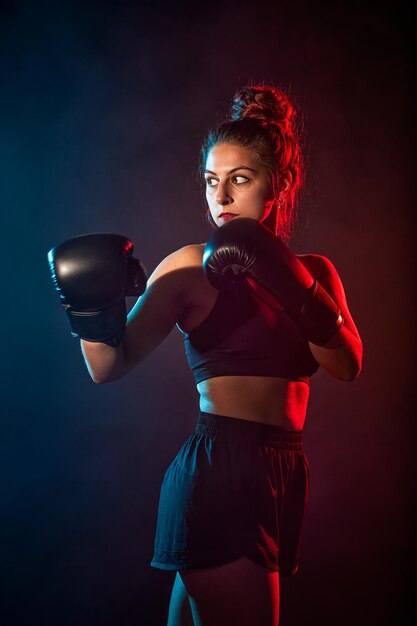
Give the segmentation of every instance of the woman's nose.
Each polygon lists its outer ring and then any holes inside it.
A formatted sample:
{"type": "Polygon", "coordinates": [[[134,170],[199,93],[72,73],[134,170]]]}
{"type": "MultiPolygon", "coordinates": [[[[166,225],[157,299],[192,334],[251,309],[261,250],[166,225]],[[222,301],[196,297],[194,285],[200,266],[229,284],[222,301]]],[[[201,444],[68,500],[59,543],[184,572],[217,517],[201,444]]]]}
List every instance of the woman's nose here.
{"type": "Polygon", "coordinates": [[[216,196],[216,202],[220,205],[226,205],[231,203],[232,201],[229,191],[226,184],[219,184],[216,196]]]}

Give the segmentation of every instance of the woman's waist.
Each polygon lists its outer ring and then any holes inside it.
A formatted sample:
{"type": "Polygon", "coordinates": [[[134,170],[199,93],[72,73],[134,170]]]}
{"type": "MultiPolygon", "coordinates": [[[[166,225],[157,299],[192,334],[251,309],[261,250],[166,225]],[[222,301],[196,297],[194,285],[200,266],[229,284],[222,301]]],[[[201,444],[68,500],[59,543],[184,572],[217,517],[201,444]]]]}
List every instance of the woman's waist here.
{"type": "Polygon", "coordinates": [[[231,440],[235,442],[246,442],[252,444],[262,444],[282,450],[303,450],[303,431],[259,422],[242,419],[220,414],[216,414],[210,413],[200,410],[195,430],[195,434],[205,435],[216,439],[218,436],[220,440],[231,440]]]}
{"type": "Polygon", "coordinates": [[[222,376],[204,380],[197,385],[197,389],[200,395],[200,410],[209,413],[217,414],[297,430],[302,430],[304,423],[307,409],[309,394],[309,386],[307,382],[298,381],[280,378],[252,376],[222,376]]]}

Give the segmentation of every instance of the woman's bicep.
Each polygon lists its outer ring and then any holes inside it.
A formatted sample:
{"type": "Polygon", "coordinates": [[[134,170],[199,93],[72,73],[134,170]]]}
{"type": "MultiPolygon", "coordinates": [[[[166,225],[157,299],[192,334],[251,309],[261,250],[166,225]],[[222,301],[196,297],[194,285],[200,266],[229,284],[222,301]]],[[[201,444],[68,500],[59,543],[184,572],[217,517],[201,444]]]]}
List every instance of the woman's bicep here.
{"type": "Polygon", "coordinates": [[[340,307],[345,326],[353,333],[356,338],[360,341],[360,336],[349,309],[343,284],[339,275],[333,263],[326,257],[319,255],[311,255],[299,256],[300,259],[313,276],[328,293],[339,307],[340,307]]]}
{"type": "Polygon", "coordinates": [[[320,283],[340,308],[344,323],[339,333],[335,339],[336,344],[330,342],[323,347],[310,343],[310,348],[314,356],[321,366],[337,378],[344,380],[353,380],[360,373],[362,365],[362,342],[357,328],[354,322],[347,303],[344,287],[336,269],[328,258],[317,255],[308,255],[309,258],[301,259],[311,273],[320,283]]]}
{"type": "Polygon", "coordinates": [[[361,342],[360,335],[349,309],[343,284],[339,275],[335,267],[331,261],[324,257],[322,257],[322,270],[318,279],[320,283],[323,287],[340,307],[345,327],[349,329],[359,342],[361,342]]]}

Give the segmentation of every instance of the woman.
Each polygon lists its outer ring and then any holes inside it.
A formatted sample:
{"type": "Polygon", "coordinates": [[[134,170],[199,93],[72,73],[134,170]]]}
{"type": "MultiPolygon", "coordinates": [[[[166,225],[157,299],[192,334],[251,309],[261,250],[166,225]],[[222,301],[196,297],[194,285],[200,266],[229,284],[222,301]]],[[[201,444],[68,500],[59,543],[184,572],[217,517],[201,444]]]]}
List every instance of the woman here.
{"type": "MultiPolygon", "coordinates": [[[[279,575],[291,575],[297,572],[301,529],[308,496],[308,464],[302,448],[302,433],[308,402],[310,376],[321,366],[331,375],[346,382],[355,379],[361,370],[362,343],[348,308],[342,284],[333,263],[319,254],[294,255],[287,246],[297,196],[303,181],[303,163],[293,104],[285,94],[274,87],[254,86],[237,91],[229,119],[209,134],[202,148],[202,168],[206,186],[207,218],[215,232],[207,244],[187,245],[164,258],[146,283],[139,261],[130,266],[127,284],[121,268],[117,281],[123,285],[113,301],[120,302],[127,294],[144,292],[131,310],[125,327],[123,313],[98,333],[79,331],[87,313],[74,315],[75,306],[57,271],[58,255],[49,255],[56,285],[64,296],[74,335],[80,336],[84,359],[95,383],[115,381],[129,372],[162,342],[176,324],[183,333],[186,353],[200,396],[200,409],[196,431],[187,440],[167,470],[161,490],[153,567],[177,571],[169,611],[168,626],[195,624],[221,626],[237,622],[241,626],[277,626],[279,611],[279,575]]],[[[92,304],[90,294],[77,308],[83,311],[104,308],[99,298],[92,304]]],[[[101,239],[94,253],[103,256],[101,239]]]]}

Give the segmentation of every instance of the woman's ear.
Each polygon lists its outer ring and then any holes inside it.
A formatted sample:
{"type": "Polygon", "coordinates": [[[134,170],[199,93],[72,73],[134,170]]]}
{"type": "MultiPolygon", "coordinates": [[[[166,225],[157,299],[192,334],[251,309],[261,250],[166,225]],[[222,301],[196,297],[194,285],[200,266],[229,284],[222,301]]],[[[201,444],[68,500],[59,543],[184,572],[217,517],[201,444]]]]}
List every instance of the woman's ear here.
{"type": "Polygon", "coordinates": [[[288,170],[286,170],[280,175],[279,180],[279,185],[280,191],[287,192],[288,192],[291,186],[293,178],[292,173],[288,170]]]}

